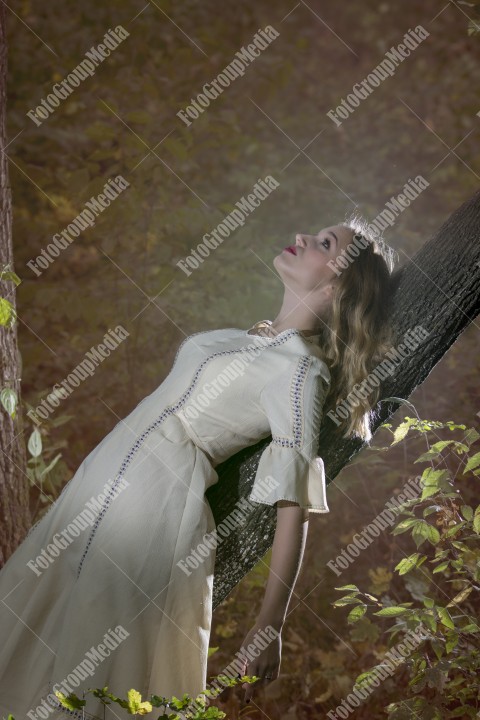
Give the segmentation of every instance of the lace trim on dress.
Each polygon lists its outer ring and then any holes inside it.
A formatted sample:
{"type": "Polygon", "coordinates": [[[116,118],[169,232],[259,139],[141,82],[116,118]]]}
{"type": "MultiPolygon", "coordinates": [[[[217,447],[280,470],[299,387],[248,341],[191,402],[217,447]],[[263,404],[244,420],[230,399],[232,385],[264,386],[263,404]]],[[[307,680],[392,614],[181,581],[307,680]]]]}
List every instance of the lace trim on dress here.
{"type": "MultiPolygon", "coordinates": [[[[215,352],[210,355],[197,367],[191,384],[176,403],[165,408],[161,415],[146,428],[131,447],[125,457],[105,499],[104,504],[93,525],[84,551],[80,560],[77,572],[78,579],[84,562],[100,523],[109,507],[119,484],[124,478],[125,473],[133,458],[139,450],[147,436],[161,424],[167,416],[178,411],[185,403],[194,389],[205,366],[214,358],[225,355],[230,355],[236,353],[248,353],[253,351],[257,352],[258,348],[253,349],[249,346],[234,349],[215,352]]],[[[295,329],[289,329],[281,333],[265,347],[270,347],[284,343],[291,336],[300,333],[295,329]]]]}

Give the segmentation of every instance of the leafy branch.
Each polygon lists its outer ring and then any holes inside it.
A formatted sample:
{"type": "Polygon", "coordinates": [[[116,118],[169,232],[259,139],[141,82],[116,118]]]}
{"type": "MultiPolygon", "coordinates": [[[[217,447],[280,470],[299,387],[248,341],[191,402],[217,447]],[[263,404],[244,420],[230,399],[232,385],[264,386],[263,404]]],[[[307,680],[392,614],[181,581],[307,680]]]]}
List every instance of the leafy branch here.
{"type": "MultiPolygon", "coordinates": [[[[346,619],[349,624],[372,624],[367,612],[378,618],[395,622],[384,631],[389,635],[389,648],[400,635],[403,641],[408,633],[423,628],[423,640],[409,654],[404,664],[408,677],[406,699],[391,703],[385,708],[391,720],[408,720],[413,716],[427,720],[461,717],[478,717],[480,698],[478,679],[480,671],[480,654],[478,612],[480,601],[480,504],[475,507],[464,500],[463,494],[468,488],[468,483],[480,475],[480,452],[472,452],[472,447],[480,438],[476,429],[450,422],[444,423],[407,417],[394,431],[388,423],[384,427],[394,435],[390,447],[404,440],[412,431],[426,436],[428,450],[416,459],[414,463],[428,463],[420,478],[421,495],[408,500],[396,508],[397,515],[391,531],[392,535],[409,534],[417,550],[398,560],[394,568],[398,579],[417,573],[429,590],[416,595],[417,602],[393,602],[387,593],[380,597],[361,591],[354,583],[334,589],[349,592],[332,603],[336,607],[353,606],[346,619]],[[464,430],[463,438],[442,440],[429,445],[427,434],[440,429],[464,430]],[[462,470],[452,475],[447,466],[445,454],[459,457],[462,470]]],[[[376,668],[372,668],[356,677],[356,686],[361,687],[374,676],[376,668]]]]}

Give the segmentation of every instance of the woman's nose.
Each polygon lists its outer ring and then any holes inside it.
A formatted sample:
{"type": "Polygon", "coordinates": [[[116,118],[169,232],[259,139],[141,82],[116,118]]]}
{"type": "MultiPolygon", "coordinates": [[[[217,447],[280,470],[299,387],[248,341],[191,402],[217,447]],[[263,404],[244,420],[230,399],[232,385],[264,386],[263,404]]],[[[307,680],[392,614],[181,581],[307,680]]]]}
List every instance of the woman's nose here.
{"type": "Polygon", "coordinates": [[[303,236],[302,234],[296,234],[296,244],[303,246],[304,245],[304,241],[303,236]]]}

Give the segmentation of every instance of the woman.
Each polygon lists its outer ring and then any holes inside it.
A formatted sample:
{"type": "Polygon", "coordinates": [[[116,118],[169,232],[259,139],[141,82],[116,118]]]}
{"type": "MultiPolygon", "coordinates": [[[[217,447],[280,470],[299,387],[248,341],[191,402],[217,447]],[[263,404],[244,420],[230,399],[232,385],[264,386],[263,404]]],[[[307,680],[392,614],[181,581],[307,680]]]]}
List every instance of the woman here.
{"type": "MultiPolygon", "coordinates": [[[[334,407],[354,384],[365,377],[380,352],[386,349],[388,285],[392,266],[388,255],[355,220],[321,230],[316,236],[297,234],[295,245],[284,249],[273,262],[285,286],[283,303],[274,321],[261,321],[248,330],[232,328],[201,332],[188,336],[178,350],[171,372],[159,387],[145,399],[88,455],[47,514],[35,525],[0,573],[0,714],[12,713],[16,719],[83,717],[60,709],[52,690],[82,694],[83,689],[108,686],[110,692],[123,697],[133,687],[145,698],[153,694],[167,696],[197,695],[206,687],[207,655],[210,634],[215,547],[205,555],[195,550],[217,528],[204,492],[219,479],[214,467],[235,453],[271,434],[272,440],[262,455],[248,500],[278,507],[271,570],[258,620],[243,642],[245,648],[258,630],[270,626],[280,633],[301,562],[310,512],[328,512],[323,461],[317,456],[319,425],[327,407],[334,407]]],[[[243,669],[270,681],[279,674],[281,634],[243,669]]],[[[354,409],[343,427],[344,433],[369,438],[368,412],[377,399],[372,397],[354,409]]],[[[86,710],[102,717],[103,706],[89,695],[86,710]]],[[[129,717],[115,704],[115,717],[129,717]]],[[[246,686],[247,701],[255,686],[246,686]]]]}

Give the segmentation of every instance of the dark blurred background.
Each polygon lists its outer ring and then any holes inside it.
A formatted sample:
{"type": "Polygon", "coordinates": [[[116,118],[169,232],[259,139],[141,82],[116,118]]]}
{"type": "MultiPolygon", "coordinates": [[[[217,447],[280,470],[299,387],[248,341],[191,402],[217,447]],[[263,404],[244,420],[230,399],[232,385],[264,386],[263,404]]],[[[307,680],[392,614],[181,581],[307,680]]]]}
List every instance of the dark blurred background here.
{"type": "MultiPolygon", "coordinates": [[[[9,157],[14,209],[14,246],[16,271],[22,279],[18,299],[23,398],[34,407],[70,372],[109,329],[121,323],[131,335],[57,410],[43,429],[47,455],[63,452],[50,481],[54,496],[93,447],[167,375],[181,340],[193,332],[222,327],[249,327],[257,320],[274,317],[282,298],[282,283],[273,268],[272,258],[300,232],[312,233],[343,220],[354,207],[371,221],[410,179],[420,174],[431,184],[384,234],[387,242],[398,250],[400,264],[406,263],[462,202],[478,189],[480,176],[478,83],[480,35],[467,33],[471,18],[480,18],[469,3],[427,1],[340,3],[329,0],[262,2],[174,2],[137,0],[34,3],[20,0],[9,14],[9,157]],[[27,265],[83,208],[85,203],[119,173],[131,186],[38,277],[27,265]],[[189,277],[175,263],[189,254],[257,182],[271,174],[281,185],[189,277]],[[430,34],[339,128],[325,115],[378,65],[388,50],[420,23],[430,34]],[[121,24],[130,34],[39,127],[27,115],[103,38],[107,31],[121,24]],[[189,127],[176,115],[268,24],[280,34],[189,127]]],[[[417,472],[412,463],[422,449],[416,440],[385,455],[365,451],[329,485],[330,514],[312,517],[304,564],[284,634],[282,678],[257,694],[251,715],[286,718],[320,717],[350,691],[354,678],[383,648],[384,638],[351,636],[342,611],[331,608],[335,585],[362,580],[363,586],[379,593],[387,582],[393,538],[382,536],[339,582],[325,565],[378,512],[395,489],[417,472]]],[[[480,407],[478,380],[478,323],[473,322],[411,398],[420,417],[476,424],[480,407]]],[[[211,672],[218,672],[230,661],[256,616],[266,577],[268,556],[214,613],[211,672]]],[[[383,717],[382,708],[396,688],[391,679],[357,712],[356,717],[383,717]]],[[[235,716],[241,692],[231,689],[216,702],[235,716]]],[[[452,261],[462,248],[452,237],[452,261]]]]}

